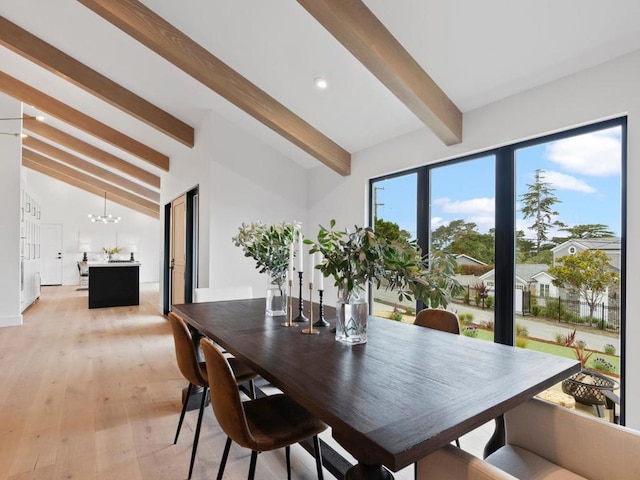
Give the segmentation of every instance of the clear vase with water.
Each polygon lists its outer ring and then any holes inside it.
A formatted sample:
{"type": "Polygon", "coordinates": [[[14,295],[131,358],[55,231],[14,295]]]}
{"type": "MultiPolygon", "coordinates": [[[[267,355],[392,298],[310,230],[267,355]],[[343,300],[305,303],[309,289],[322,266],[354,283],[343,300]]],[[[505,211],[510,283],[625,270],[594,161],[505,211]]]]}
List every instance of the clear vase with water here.
{"type": "Polygon", "coordinates": [[[368,307],[368,303],[365,298],[360,296],[357,291],[349,291],[341,287],[338,291],[338,298],[336,308],[336,331],[335,340],[350,345],[362,344],[367,342],[368,307]]]}
{"type": "Polygon", "coordinates": [[[287,309],[287,295],[284,281],[280,281],[272,276],[268,276],[266,292],[266,305],[265,312],[267,316],[282,316],[286,315],[287,309]]]}

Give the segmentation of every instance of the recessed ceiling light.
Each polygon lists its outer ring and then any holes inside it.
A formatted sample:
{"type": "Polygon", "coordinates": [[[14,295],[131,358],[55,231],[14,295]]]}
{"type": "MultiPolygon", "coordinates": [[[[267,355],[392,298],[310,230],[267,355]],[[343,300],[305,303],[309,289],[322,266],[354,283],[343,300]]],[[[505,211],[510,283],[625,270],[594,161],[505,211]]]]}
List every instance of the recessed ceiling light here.
{"type": "Polygon", "coordinates": [[[328,87],[328,83],[327,80],[321,77],[317,77],[314,79],[314,83],[318,89],[325,89],[328,87]]]}

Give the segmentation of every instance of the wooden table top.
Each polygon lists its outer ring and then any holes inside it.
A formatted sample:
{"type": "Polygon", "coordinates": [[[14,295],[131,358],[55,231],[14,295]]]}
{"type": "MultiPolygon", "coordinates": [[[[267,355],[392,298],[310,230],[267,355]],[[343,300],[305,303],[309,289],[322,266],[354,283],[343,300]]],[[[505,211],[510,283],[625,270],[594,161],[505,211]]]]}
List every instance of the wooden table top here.
{"type": "Polygon", "coordinates": [[[382,464],[396,472],[477,427],[489,421],[580,370],[578,362],[536,352],[373,317],[369,318],[368,343],[349,347],[336,341],[327,327],[318,335],[304,335],[299,332],[304,327],[286,328],[279,326],[285,317],[265,317],[265,299],[245,300],[176,305],[172,309],[186,321],[252,367],[257,372],[332,427],[333,437],[360,462],[369,465],[382,464]]]}

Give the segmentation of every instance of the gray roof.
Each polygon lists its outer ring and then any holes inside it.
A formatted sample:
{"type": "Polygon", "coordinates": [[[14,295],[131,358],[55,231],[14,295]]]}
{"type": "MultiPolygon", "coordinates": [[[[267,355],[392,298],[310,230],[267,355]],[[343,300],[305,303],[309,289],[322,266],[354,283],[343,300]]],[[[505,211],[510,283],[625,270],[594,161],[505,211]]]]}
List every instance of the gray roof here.
{"type": "Polygon", "coordinates": [[[516,264],[515,272],[517,276],[521,278],[527,282],[534,281],[532,277],[537,274],[543,272],[547,272],[550,267],[546,264],[516,264]]]}
{"type": "Polygon", "coordinates": [[[557,246],[552,250],[557,250],[564,245],[571,242],[574,242],[584,246],[585,247],[590,250],[621,250],[621,237],[606,237],[604,238],[592,238],[584,239],[578,238],[570,239],[557,246]]]}

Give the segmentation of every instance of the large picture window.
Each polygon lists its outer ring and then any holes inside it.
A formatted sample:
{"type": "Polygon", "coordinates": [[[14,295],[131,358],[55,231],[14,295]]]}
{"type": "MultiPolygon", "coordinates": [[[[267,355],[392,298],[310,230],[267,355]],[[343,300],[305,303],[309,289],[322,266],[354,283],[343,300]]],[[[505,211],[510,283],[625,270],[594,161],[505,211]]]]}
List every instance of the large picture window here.
{"type": "MultiPolygon", "coordinates": [[[[402,232],[419,241],[424,251],[442,250],[455,257],[458,264],[457,277],[466,290],[448,306],[459,315],[463,334],[569,358],[586,357],[585,366],[624,384],[625,224],[626,118],[620,118],[503,147],[471,156],[428,165],[411,171],[371,180],[371,226],[402,232]]],[[[389,292],[374,292],[374,314],[411,323],[416,305],[395,303],[389,292]]],[[[620,416],[624,422],[624,394],[620,416]]]]}

